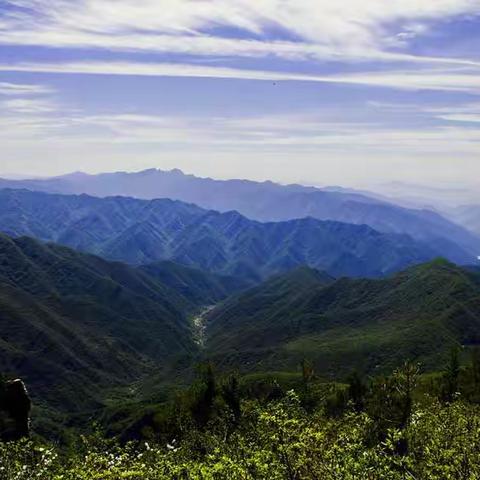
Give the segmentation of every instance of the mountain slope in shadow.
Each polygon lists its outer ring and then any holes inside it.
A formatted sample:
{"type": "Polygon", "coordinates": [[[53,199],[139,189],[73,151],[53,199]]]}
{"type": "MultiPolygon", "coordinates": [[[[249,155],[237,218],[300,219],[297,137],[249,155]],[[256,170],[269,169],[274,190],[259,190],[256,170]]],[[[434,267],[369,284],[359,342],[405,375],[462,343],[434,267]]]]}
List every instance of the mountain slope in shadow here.
{"type": "Polygon", "coordinates": [[[12,236],[32,236],[44,241],[51,241],[110,259],[137,265],[167,260],[223,275],[241,277],[250,281],[258,281],[301,265],[306,265],[326,271],[335,276],[374,277],[385,275],[413,264],[424,262],[438,256],[439,251],[406,235],[381,233],[365,225],[355,225],[307,218],[275,223],[262,223],[250,220],[236,212],[219,213],[202,209],[194,205],[165,199],[148,201],[122,197],[95,198],[84,195],[76,196],[59,195],[5,189],[0,191],[0,230],[12,236]]]}
{"type": "Polygon", "coordinates": [[[53,193],[74,194],[84,193],[100,197],[120,195],[145,199],[168,198],[196,204],[203,208],[224,212],[235,210],[250,219],[265,222],[276,222],[309,217],[360,225],[365,224],[380,232],[406,234],[419,241],[427,243],[440,254],[458,263],[468,263],[468,258],[480,255],[480,238],[459,225],[462,215],[459,211],[459,221],[455,223],[431,210],[402,207],[384,199],[343,189],[322,189],[297,185],[282,185],[271,182],[256,182],[244,180],[217,180],[185,174],[179,170],[165,171],[150,169],[134,173],[120,172],[89,175],[80,172],[59,177],[39,180],[0,180],[0,187],[22,188],[53,193]]]}
{"type": "Polygon", "coordinates": [[[0,233],[0,372],[23,379],[28,384],[36,403],[71,414],[101,405],[112,388],[131,385],[147,375],[154,373],[165,380],[173,371],[176,376],[198,353],[191,325],[191,316],[202,307],[223,299],[245,285],[230,278],[226,279],[169,263],[134,268],[121,263],[108,261],[53,244],[44,244],[27,237],[13,239],[0,233]]]}

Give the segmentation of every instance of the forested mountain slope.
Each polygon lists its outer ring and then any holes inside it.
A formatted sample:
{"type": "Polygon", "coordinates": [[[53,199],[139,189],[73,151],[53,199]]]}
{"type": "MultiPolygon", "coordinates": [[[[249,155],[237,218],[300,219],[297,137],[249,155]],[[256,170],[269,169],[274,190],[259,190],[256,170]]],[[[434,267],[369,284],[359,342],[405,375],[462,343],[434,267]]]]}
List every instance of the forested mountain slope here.
{"type": "Polygon", "coordinates": [[[234,366],[245,371],[292,370],[304,358],[312,359],[317,373],[333,376],[344,374],[355,369],[369,373],[377,373],[393,369],[407,359],[421,361],[428,370],[440,366],[452,345],[458,344],[467,345],[480,345],[480,274],[460,268],[443,260],[437,261],[414,267],[389,278],[377,280],[341,278],[333,282],[315,279],[318,273],[302,270],[303,286],[296,282],[299,271],[290,273],[233,297],[209,313],[207,320],[207,349],[213,361],[227,368],[234,366]]]}
{"type": "Polygon", "coordinates": [[[56,195],[18,190],[0,190],[0,230],[12,236],[29,235],[45,241],[52,241],[107,258],[138,265],[168,260],[219,274],[240,277],[253,281],[264,279],[273,274],[284,272],[299,265],[306,265],[326,271],[335,276],[342,275],[376,277],[434,258],[441,252],[427,244],[417,242],[405,235],[379,233],[365,225],[354,225],[310,218],[274,223],[262,223],[250,220],[235,212],[220,213],[204,210],[194,205],[164,199],[148,201],[122,197],[97,198],[84,195],[78,196],[56,195]]]}
{"type": "Polygon", "coordinates": [[[0,373],[22,377],[30,387],[35,399],[63,411],[75,412],[102,402],[109,387],[129,385],[154,372],[162,378],[179,362],[189,365],[192,356],[199,352],[191,330],[190,317],[201,306],[220,301],[242,286],[230,278],[225,282],[219,277],[169,263],[135,268],[119,263],[114,263],[53,244],[44,244],[27,237],[14,239],[0,234],[0,373]]]}

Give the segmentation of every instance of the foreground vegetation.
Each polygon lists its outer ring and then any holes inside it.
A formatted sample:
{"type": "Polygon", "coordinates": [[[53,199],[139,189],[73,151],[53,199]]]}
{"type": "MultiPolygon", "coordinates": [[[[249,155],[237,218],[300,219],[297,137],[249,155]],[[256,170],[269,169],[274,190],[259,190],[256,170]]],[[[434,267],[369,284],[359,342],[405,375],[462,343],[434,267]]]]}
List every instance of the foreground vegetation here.
{"type": "Polygon", "coordinates": [[[214,423],[204,434],[194,430],[181,444],[128,444],[123,446],[95,437],[85,438],[77,450],[67,455],[53,447],[41,447],[28,442],[0,445],[1,476],[5,479],[178,479],[416,479],[480,479],[480,408],[457,401],[445,406],[433,401],[428,407],[416,408],[406,429],[389,428],[381,441],[373,441],[372,434],[375,430],[375,420],[365,413],[348,412],[339,418],[328,418],[320,414],[309,414],[302,408],[297,394],[289,393],[285,398],[262,407],[254,403],[244,405],[244,426],[229,434],[226,424],[214,423]],[[408,445],[407,451],[401,453],[398,448],[403,442],[408,445]]]}
{"type": "Polygon", "coordinates": [[[257,387],[254,398],[248,394],[235,376],[217,381],[210,365],[201,367],[197,383],[172,402],[164,405],[137,423],[141,436],[135,441],[123,442],[106,438],[99,432],[81,437],[67,448],[36,441],[0,444],[0,478],[5,479],[77,480],[85,479],[243,479],[373,479],[472,480],[480,478],[480,365],[478,352],[473,353],[471,366],[460,367],[458,354],[455,350],[444,373],[422,376],[418,365],[407,362],[392,375],[365,382],[357,375],[351,375],[348,384],[327,386],[317,383],[309,363],[304,361],[297,389],[284,391],[277,383],[261,394],[257,387]]]}

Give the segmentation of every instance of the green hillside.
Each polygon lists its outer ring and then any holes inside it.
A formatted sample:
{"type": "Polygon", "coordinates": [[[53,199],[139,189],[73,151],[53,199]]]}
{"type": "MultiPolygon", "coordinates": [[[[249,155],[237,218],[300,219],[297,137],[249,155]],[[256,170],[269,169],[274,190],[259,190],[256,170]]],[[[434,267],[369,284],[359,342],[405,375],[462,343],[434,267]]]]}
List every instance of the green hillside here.
{"type": "Polygon", "coordinates": [[[463,269],[442,260],[413,267],[386,279],[334,278],[328,274],[306,267],[299,267],[247,290],[245,282],[232,277],[224,277],[169,262],[160,262],[138,267],[110,261],[53,244],[44,244],[27,237],[14,239],[0,234],[0,371],[11,377],[21,377],[29,387],[34,401],[37,431],[52,431],[52,424],[38,426],[39,421],[50,421],[82,424],[104,412],[119,420],[136,418],[152,404],[171,398],[172,390],[191,381],[197,362],[210,359],[220,372],[233,369],[243,374],[253,373],[297,376],[298,366],[303,358],[310,360],[321,379],[343,378],[354,369],[370,374],[380,374],[394,369],[407,358],[421,361],[427,370],[437,370],[443,366],[450,346],[459,343],[468,347],[480,344],[480,274],[473,269],[463,269]],[[217,304],[213,309],[201,315],[202,309],[217,304]]]}
{"type": "Polygon", "coordinates": [[[377,280],[344,278],[325,284],[315,278],[318,273],[302,271],[302,276],[307,279],[302,287],[297,284],[298,271],[276,279],[274,287],[268,282],[224,302],[208,315],[207,352],[212,360],[224,368],[234,367],[244,371],[294,370],[304,356],[313,362],[317,373],[337,378],[355,369],[368,373],[379,373],[393,369],[408,358],[421,361],[427,369],[434,369],[442,364],[449,349],[453,344],[474,345],[480,344],[480,275],[460,268],[443,260],[436,261],[412,268],[387,279],[377,280]]]}
{"type": "Polygon", "coordinates": [[[237,277],[229,276],[223,276],[214,274],[168,261],[162,261],[140,266],[138,269],[143,272],[179,293],[194,306],[204,306],[213,305],[217,303],[236,292],[252,286],[252,283],[237,277]]]}
{"type": "Polygon", "coordinates": [[[140,380],[153,374],[162,381],[175,381],[176,375],[190,365],[198,349],[191,329],[191,316],[201,307],[221,300],[243,285],[231,278],[225,279],[170,263],[152,265],[137,269],[120,263],[114,263],[53,244],[46,245],[26,237],[15,239],[0,234],[0,372],[24,379],[31,390],[35,406],[73,414],[104,405],[106,397],[118,387],[129,387],[122,390],[123,402],[136,397],[134,385],[140,380]]]}

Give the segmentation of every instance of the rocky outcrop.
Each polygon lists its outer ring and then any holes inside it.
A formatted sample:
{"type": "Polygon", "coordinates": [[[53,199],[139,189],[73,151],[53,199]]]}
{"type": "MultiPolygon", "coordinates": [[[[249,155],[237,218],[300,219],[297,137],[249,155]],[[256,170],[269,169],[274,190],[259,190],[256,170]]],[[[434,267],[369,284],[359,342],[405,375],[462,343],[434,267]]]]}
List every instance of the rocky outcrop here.
{"type": "Polygon", "coordinates": [[[5,382],[0,387],[0,436],[1,440],[6,441],[18,440],[29,436],[30,432],[30,420],[31,400],[23,381],[19,379],[11,381],[5,382]]]}

